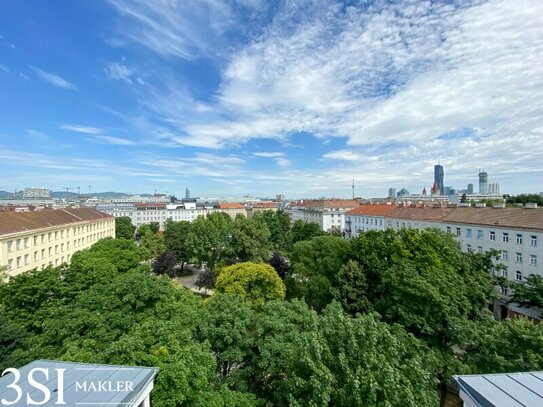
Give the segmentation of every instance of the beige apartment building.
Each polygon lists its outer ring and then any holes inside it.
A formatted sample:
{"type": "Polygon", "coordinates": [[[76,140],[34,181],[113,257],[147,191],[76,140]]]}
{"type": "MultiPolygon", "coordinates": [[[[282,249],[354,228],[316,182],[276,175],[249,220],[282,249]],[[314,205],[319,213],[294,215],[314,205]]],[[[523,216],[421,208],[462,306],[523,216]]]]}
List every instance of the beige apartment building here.
{"type": "Polygon", "coordinates": [[[35,268],[41,269],[50,265],[56,266],[69,261],[75,252],[89,247],[97,241],[106,237],[115,237],[115,218],[111,216],[90,208],[82,207],[19,213],[13,212],[0,212],[0,267],[5,267],[7,271],[7,278],[35,268]]]}

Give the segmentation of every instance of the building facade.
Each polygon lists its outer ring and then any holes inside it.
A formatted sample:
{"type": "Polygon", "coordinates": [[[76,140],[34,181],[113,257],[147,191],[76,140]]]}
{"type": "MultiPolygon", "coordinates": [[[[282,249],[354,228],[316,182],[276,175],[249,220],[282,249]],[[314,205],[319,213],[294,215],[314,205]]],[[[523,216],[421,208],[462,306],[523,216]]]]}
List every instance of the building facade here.
{"type": "MultiPolygon", "coordinates": [[[[528,276],[532,274],[543,276],[543,208],[434,208],[418,208],[398,207],[386,214],[386,228],[391,228],[397,230],[403,228],[414,228],[419,229],[436,228],[451,234],[458,240],[463,251],[482,253],[491,249],[497,250],[500,254],[498,262],[506,266],[502,275],[512,281],[521,282],[528,276]]],[[[504,289],[503,294],[508,294],[504,289]]]]}
{"type": "Polygon", "coordinates": [[[345,213],[350,210],[359,206],[359,202],[352,200],[304,200],[302,201],[292,202],[284,209],[288,213],[292,223],[298,220],[308,223],[317,223],[323,231],[329,231],[334,229],[338,229],[343,232],[345,228],[345,213]]]}
{"type": "Polygon", "coordinates": [[[372,230],[386,230],[386,222],[385,215],[395,209],[395,205],[385,205],[362,205],[346,212],[345,215],[345,238],[356,238],[360,233],[372,230]]]}
{"type": "Polygon", "coordinates": [[[62,209],[19,213],[13,212],[0,212],[0,267],[6,268],[8,278],[35,268],[39,269],[49,266],[56,266],[69,261],[75,252],[89,247],[100,239],[107,237],[115,237],[115,222],[113,217],[90,208],[68,208],[62,209]]]}

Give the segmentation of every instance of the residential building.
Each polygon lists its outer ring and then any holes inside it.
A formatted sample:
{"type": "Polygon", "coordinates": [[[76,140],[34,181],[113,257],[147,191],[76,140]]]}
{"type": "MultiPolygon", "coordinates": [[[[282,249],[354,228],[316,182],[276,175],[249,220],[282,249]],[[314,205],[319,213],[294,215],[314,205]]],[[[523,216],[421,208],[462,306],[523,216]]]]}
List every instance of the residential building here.
{"type": "Polygon", "coordinates": [[[235,219],[238,214],[240,214],[244,216],[247,216],[247,211],[246,213],[245,205],[240,203],[234,202],[220,202],[218,205],[218,210],[222,212],[226,213],[233,219],[235,219]]]}
{"type": "Polygon", "coordinates": [[[114,217],[90,208],[64,208],[66,209],[45,210],[30,212],[0,212],[0,267],[6,267],[8,277],[36,268],[40,269],[49,266],[57,266],[65,262],[69,262],[75,252],[89,247],[100,239],[107,237],[115,237],[115,226],[114,217]]]}
{"type": "Polygon", "coordinates": [[[345,238],[357,237],[362,232],[373,230],[385,230],[386,226],[385,216],[397,207],[394,205],[390,205],[384,204],[382,205],[360,205],[360,206],[350,210],[345,213],[345,238]]]}
{"type": "Polygon", "coordinates": [[[488,194],[492,194],[499,195],[500,193],[500,186],[498,181],[489,181],[487,185],[487,190],[488,194]]]}
{"type": "Polygon", "coordinates": [[[299,221],[317,223],[323,231],[329,231],[334,228],[344,231],[345,227],[345,213],[349,210],[358,207],[359,203],[353,200],[343,200],[332,199],[328,200],[304,200],[291,202],[286,206],[285,210],[289,215],[292,222],[299,221]]]}
{"type": "Polygon", "coordinates": [[[279,206],[279,201],[277,202],[256,202],[248,204],[246,208],[248,218],[250,218],[255,214],[259,212],[268,211],[272,210],[271,211],[275,212],[278,210],[279,206]]]}
{"type": "Polygon", "coordinates": [[[421,229],[436,228],[454,235],[464,251],[475,251],[482,252],[494,249],[501,253],[500,263],[506,266],[507,273],[506,277],[513,281],[522,281],[531,274],[543,275],[543,208],[473,208],[469,207],[445,208],[423,208],[397,207],[385,215],[386,221],[386,228],[399,229],[404,227],[421,229]]]}

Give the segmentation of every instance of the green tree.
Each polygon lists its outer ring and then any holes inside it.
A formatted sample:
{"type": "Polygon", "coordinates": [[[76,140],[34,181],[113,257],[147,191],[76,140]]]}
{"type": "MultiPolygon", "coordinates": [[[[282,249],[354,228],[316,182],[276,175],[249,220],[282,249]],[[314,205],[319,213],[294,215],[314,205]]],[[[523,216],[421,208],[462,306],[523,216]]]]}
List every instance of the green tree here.
{"type": "Polygon", "coordinates": [[[543,277],[531,273],[522,283],[512,283],[512,287],[514,291],[511,301],[517,303],[521,306],[526,307],[531,307],[533,306],[543,308],[543,277]]]}
{"type": "Polygon", "coordinates": [[[292,269],[286,280],[287,292],[290,298],[303,298],[312,307],[319,310],[325,307],[333,298],[333,288],[337,286],[337,275],[346,258],[349,247],[348,241],[336,236],[319,236],[310,240],[297,242],[294,246],[291,258],[292,269]]]}
{"type": "Polygon", "coordinates": [[[156,221],[154,222],[150,222],[148,226],[149,226],[150,230],[154,233],[158,233],[160,229],[160,225],[158,221],[157,223],[156,221]]]}
{"type": "Polygon", "coordinates": [[[286,239],[287,248],[291,249],[294,247],[295,243],[306,240],[310,240],[314,237],[325,235],[325,232],[323,232],[318,224],[310,222],[308,223],[298,220],[293,223],[292,227],[287,234],[286,239]]]}
{"type": "Polygon", "coordinates": [[[261,262],[267,260],[270,254],[268,254],[270,233],[265,222],[257,220],[249,219],[242,215],[237,215],[230,229],[229,237],[227,246],[226,255],[234,259],[244,262],[250,261],[255,262],[261,262]]]}
{"type": "Polygon", "coordinates": [[[124,216],[115,218],[115,234],[117,239],[124,239],[133,240],[136,228],[132,223],[131,218],[124,216]]]}
{"type": "Polygon", "coordinates": [[[266,224],[270,234],[269,240],[274,248],[284,248],[288,231],[290,227],[290,221],[288,216],[289,215],[282,211],[278,211],[266,210],[267,211],[258,212],[252,216],[252,220],[262,222],[266,224]]]}
{"type": "Polygon", "coordinates": [[[509,204],[517,204],[536,203],[540,206],[543,206],[543,196],[542,196],[538,194],[520,194],[516,196],[509,196],[506,201],[509,204]]]}
{"type": "Polygon", "coordinates": [[[345,310],[354,315],[357,313],[366,312],[372,308],[368,298],[368,284],[365,273],[357,262],[350,259],[346,264],[342,265],[338,273],[338,279],[337,286],[332,289],[334,297],[341,303],[345,310]]]}
{"type": "Polygon", "coordinates": [[[164,239],[168,252],[174,255],[183,268],[185,263],[189,261],[189,254],[187,245],[187,241],[191,228],[191,223],[187,221],[177,221],[167,220],[165,224],[164,239]]]}
{"type": "Polygon", "coordinates": [[[140,255],[141,260],[145,261],[157,258],[158,256],[166,250],[166,246],[164,242],[164,238],[158,234],[154,233],[149,229],[143,236],[139,247],[140,255]]]}
{"type": "Polygon", "coordinates": [[[188,254],[190,258],[195,260],[200,265],[205,264],[209,270],[214,271],[219,261],[225,258],[228,243],[231,231],[232,220],[230,216],[224,213],[212,213],[206,217],[200,216],[193,222],[186,242],[188,254]]]}
{"type": "Polygon", "coordinates": [[[262,305],[267,301],[275,299],[283,299],[285,295],[285,288],[283,282],[272,267],[266,264],[258,264],[247,262],[226,267],[219,271],[215,287],[216,292],[230,294],[242,298],[252,307],[256,308],[262,305]]]}
{"type": "Polygon", "coordinates": [[[471,332],[470,339],[470,344],[464,356],[464,361],[470,373],[497,373],[531,371],[543,371],[543,324],[535,324],[525,318],[513,318],[498,322],[488,317],[488,319],[478,323],[471,332]]]}

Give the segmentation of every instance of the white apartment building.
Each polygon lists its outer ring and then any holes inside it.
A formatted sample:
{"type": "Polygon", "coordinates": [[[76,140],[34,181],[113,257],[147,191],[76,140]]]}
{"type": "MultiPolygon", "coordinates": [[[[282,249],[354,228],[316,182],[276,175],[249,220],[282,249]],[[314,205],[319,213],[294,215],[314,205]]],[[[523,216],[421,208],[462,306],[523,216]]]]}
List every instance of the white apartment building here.
{"type": "Polygon", "coordinates": [[[397,207],[391,204],[381,204],[379,205],[362,205],[346,212],[345,215],[345,238],[355,238],[362,232],[373,230],[381,231],[386,229],[386,221],[385,216],[397,207]]]}
{"type": "Polygon", "coordinates": [[[69,262],[75,252],[89,247],[97,241],[106,237],[115,237],[115,223],[113,217],[89,208],[67,208],[54,210],[44,210],[32,212],[0,212],[0,267],[6,267],[8,278],[26,271],[36,268],[40,269],[49,266],[57,266],[65,262],[69,262]]]}
{"type": "Polygon", "coordinates": [[[399,229],[404,227],[421,229],[434,228],[453,234],[460,243],[463,250],[467,252],[482,252],[492,249],[498,250],[501,254],[499,262],[507,266],[503,276],[510,280],[519,282],[531,274],[543,275],[543,208],[420,208],[398,207],[386,215],[386,228],[399,229]]]}
{"type": "Polygon", "coordinates": [[[357,201],[349,200],[301,200],[303,201],[290,202],[285,210],[289,215],[292,223],[298,220],[308,223],[317,223],[323,231],[329,231],[333,228],[338,228],[343,232],[345,228],[345,213],[350,210],[360,205],[357,201]]]}

